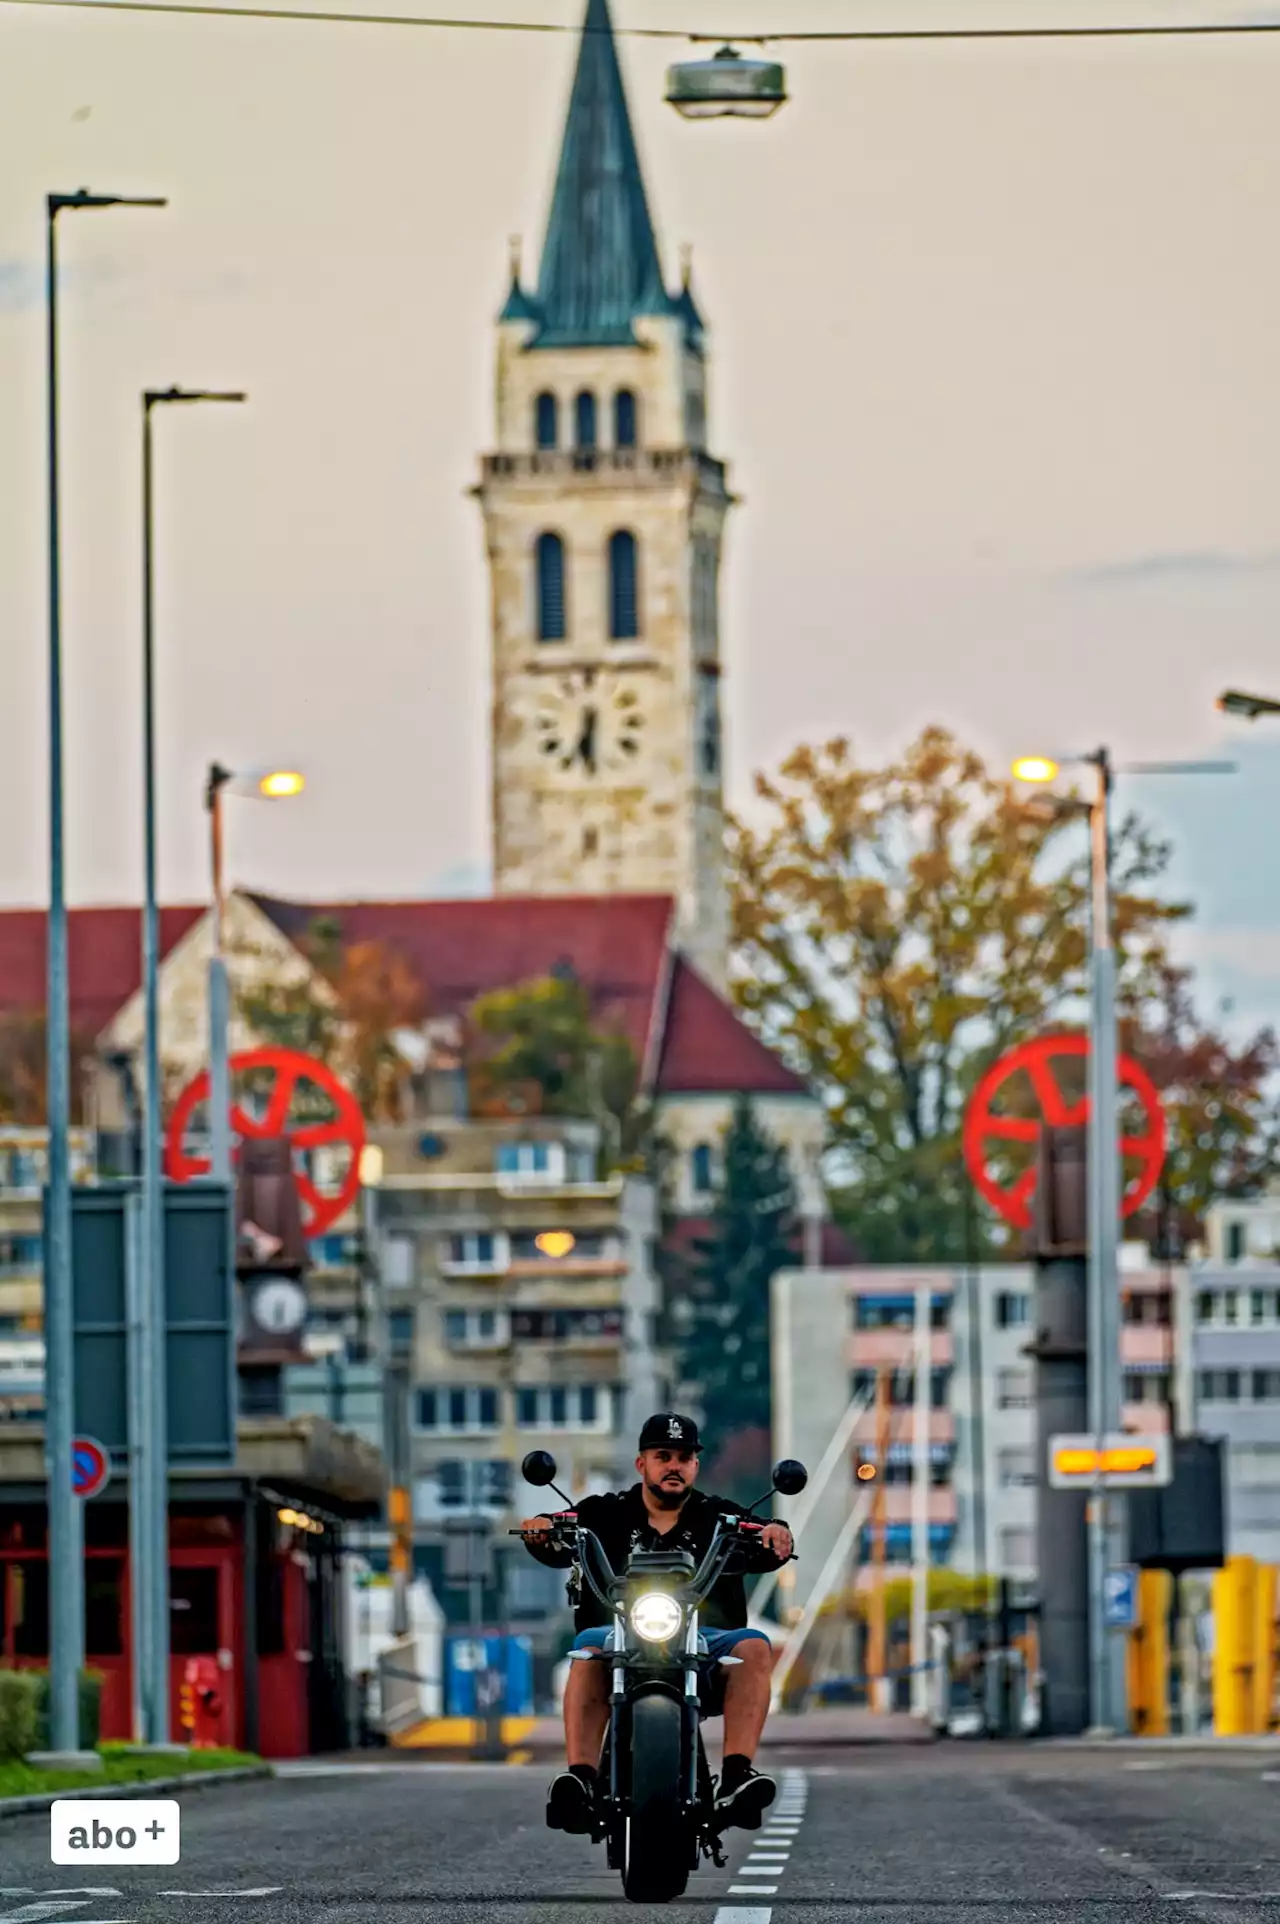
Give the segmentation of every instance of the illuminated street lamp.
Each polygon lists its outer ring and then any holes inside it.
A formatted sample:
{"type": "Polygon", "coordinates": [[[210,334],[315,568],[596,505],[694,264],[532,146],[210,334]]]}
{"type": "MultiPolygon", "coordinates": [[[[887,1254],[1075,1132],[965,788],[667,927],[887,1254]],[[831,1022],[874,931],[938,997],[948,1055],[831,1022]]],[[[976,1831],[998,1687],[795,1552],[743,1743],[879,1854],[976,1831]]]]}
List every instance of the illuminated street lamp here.
{"type": "Polygon", "coordinates": [[[787,100],[785,71],[780,62],[745,58],[732,46],[725,45],[710,59],[696,59],[674,65],[668,70],[666,100],[686,119],[742,118],[759,119],[771,117],[787,100]]]}
{"type": "Polygon", "coordinates": [[[299,796],[305,788],[305,777],[294,769],[261,769],[237,773],[213,763],[208,772],[205,799],[209,816],[213,910],[212,951],[209,966],[211,1176],[215,1182],[229,1184],[231,1180],[229,994],[225,955],[222,797],[225,793],[249,799],[282,800],[299,796]]]}

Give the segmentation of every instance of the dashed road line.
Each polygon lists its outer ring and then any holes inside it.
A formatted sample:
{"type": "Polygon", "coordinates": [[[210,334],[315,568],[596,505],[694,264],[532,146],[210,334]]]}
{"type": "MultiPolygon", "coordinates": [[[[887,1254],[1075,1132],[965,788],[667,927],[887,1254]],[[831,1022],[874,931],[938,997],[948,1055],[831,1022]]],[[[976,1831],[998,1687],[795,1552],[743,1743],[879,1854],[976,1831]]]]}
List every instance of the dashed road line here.
{"type": "MultiPolygon", "coordinates": [[[[794,1842],[804,1818],[807,1802],[807,1785],[804,1772],[789,1771],[784,1775],[780,1797],[746,1860],[733,1874],[737,1880],[729,1885],[729,1894],[735,1896],[775,1896],[779,1888],[777,1880],[787,1868],[794,1842]]],[[[716,1913],[715,1924],[770,1924],[771,1909],[752,1910],[744,1907],[725,1907],[716,1913]]]]}

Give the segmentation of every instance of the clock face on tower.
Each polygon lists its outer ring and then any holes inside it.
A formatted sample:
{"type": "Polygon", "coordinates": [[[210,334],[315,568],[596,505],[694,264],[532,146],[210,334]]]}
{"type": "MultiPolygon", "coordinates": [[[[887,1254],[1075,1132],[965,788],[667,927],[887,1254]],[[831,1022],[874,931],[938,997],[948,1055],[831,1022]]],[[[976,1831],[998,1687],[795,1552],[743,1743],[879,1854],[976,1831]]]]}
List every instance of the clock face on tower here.
{"type": "Polygon", "coordinates": [[[632,772],[640,762],[646,720],[639,690],[627,679],[588,668],[543,678],[535,692],[536,733],[540,758],[557,780],[591,782],[632,772]]]}

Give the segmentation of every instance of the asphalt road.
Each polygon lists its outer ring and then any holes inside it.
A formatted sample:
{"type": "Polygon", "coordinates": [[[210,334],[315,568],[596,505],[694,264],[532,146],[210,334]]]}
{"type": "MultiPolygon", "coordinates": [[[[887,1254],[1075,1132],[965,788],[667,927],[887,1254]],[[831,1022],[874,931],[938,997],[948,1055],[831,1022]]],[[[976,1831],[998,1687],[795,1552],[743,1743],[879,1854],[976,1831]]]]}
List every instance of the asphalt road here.
{"type": "MultiPolygon", "coordinates": [[[[1280,1771],[1264,1753],[1192,1757],[954,1744],[771,1756],[785,1808],[761,1833],[735,1837],[728,1868],[697,1873],[686,1901],[650,1911],[680,1924],[922,1924],[1148,1924],[1198,1918],[1220,1924],[1280,1923],[1280,1771]]],[[[47,1817],[0,1821],[0,1924],[230,1924],[382,1924],[584,1924],[602,1912],[632,1915],[598,1848],[546,1831],[542,1813],[545,1766],[301,1765],[279,1780],[195,1794],[183,1804],[182,1860],[178,1868],[70,1871],[50,1865],[47,1817]]]]}

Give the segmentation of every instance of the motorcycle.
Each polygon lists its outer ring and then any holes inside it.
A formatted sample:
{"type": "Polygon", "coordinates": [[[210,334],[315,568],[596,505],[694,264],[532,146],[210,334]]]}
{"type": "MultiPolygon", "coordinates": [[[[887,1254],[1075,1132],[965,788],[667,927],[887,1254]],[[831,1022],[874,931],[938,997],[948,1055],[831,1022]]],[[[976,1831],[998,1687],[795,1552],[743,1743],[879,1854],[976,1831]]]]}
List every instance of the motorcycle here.
{"type": "MultiPolygon", "coordinates": [[[[714,1817],[714,1790],[702,1740],[701,1721],[723,1712],[725,1678],[717,1666],[741,1663],[740,1657],[712,1658],[700,1648],[699,1607],[751,1535],[768,1527],[751,1514],[776,1493],[793,1497],[807,1486],[808,1473],[800,1462],[785,1459],[774,1468],[772,1487],[744,1516],[721,1516],[701,1566],[685,1550],[632,1552],[624,1572],[615,1574],[597,1536],[581,1525],[569,1499],[555,1489],[568,1507],[553,1518],[550,1544],[574,1556],[568,1594],[576,1603],[584,1580],[608,1614],[611,1629],[605,1651],[572,1651],[571,1660],[605,1662],[611,1667],[609,1718],[599,1768],[598,1819],[593,1842],[606,1842],[608,1868],[620,1871],[624,1895],[633,1902],[670,1902],[683,1896],[691,1873],[707,1857],[720,1867],[726,1862],[714,1817]]],[[[556,1463],[547,1451],[534,1451],[524,1458],[522,1474],[530,1485],[555,1488],[556,1463]]]]}

